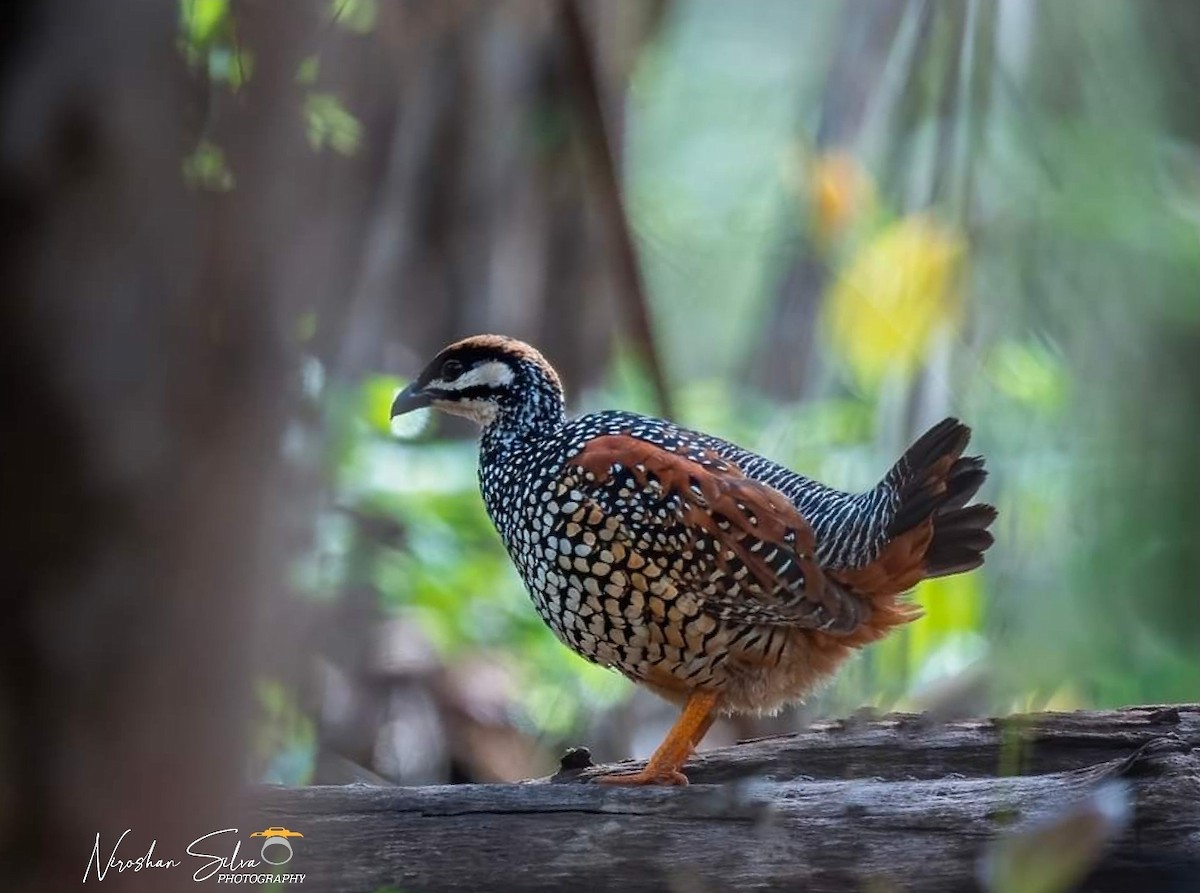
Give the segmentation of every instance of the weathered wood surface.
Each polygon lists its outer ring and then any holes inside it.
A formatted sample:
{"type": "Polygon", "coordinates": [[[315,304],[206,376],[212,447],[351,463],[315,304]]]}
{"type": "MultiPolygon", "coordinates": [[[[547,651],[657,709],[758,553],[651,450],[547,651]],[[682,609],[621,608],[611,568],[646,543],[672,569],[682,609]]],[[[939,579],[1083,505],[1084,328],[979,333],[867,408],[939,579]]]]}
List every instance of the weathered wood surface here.
{"type": "MultiPolygon", "coordinates": [[[[1027,714],[941,723],[925,714],[889,714],[877,717],[864,714],[812,726],[804,732],[743,742],[736,746],[699,754],[686,765],[692,783],[721,783],[749,777],[767,777],[778,781],[804,779],[934,779],[953,774],[990,777],[999,775],[1045,773],[1083,768],[1105,761],[1127,757],[1143,745],[1158,738],[1177,738],[1200,748],[1200,705],[1152,705],[1115,711],[1027,714]]],[[[581,773],[583,779],[612,768],[603,767],[581,773]]],[[[632,761],[619,765],[631,771],[642,764],[632,761]]]]}
{"type": "Polygon", "coordinates": [[[404,891],[715,890],[792,889],[815,893],[864,889],[954,891],[979,889],[979,859],[997,837],[1037,827],[1091,796],[1102,783],[1115,780],[1127,786],[1133,815],[1081,889],[1092,891],[1200,889],[1200,705],[1097,713],[1051,714],[937,725],[919,717],[897,715],[820,727],[801,734],[752,742],[708,753],[688,765],[692,786],[678,789],[621,789],[585,783],[592,769],[543,783],[416,788],[350,787],[263,790],[257,797],[258,820],[303,831],[290,871],[307,872],[306,889],[356,892],[391,887],[404,891]],[[1032,774],[998,775],[1015,769],[1032,774]]]}

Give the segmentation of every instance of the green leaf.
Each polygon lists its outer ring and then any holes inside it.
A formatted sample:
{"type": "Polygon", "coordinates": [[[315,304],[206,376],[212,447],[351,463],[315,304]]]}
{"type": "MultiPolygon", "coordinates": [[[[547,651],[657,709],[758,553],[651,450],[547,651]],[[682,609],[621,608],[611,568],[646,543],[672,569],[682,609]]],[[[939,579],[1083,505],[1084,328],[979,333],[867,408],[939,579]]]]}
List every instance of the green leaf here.
{"type": "Polygon", "coordinates": [[[228,18],[228,0],[181,0],[180,5],[181,24],[188,42],[194,46],[206,46],[215,40],[228,18]]]}
{"type": "Polygon", "coordinates": [[[201,141],[193,152],[182,160],[182,170],[185,181],[191,188],[220,192],[230,191],[235,185],[234,175],[227,166],[223,150],[218,146],[208,141],[201,141]]]}
{"type": "Polygon", "coordinates": [[[318,152],[328,146],[340,155],[349,156],[357,152],[361,139],[361,125],[357,118],[345,108],[335,94],[324,92],[313,92],[308,95],[305,104],[305,114],[310,145],[318,152]]]}
{"type": "Polygon", "coordinates": [[[366,34],[372,30],[377,19],[378,11],[377,0],[331,0],[331,16],[334,22],[345,29],[358,34],[366,34]]]}
{"type": "Polygon", "coordinates": [[[304,59],[297,68],[295,79],[297,84],[308,86],[315,84],[319,73],[319,59],[315,54],[304,59]]]}

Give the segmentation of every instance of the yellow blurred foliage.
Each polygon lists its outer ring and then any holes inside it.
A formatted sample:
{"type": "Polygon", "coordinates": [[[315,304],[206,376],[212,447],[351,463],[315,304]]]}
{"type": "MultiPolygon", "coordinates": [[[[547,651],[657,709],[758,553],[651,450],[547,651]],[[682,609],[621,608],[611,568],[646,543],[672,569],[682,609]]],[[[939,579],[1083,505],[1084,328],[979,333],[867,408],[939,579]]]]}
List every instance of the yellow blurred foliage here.
{"type": "Polygon", "coordinates": [[[983,577],[978,574],[966,574],[923,581],[915,589],[912,600],[923,609],[920,621],[904,626],[901,634],[891,636],[873,646],[873,663],[886,678],[911,680],[919,678],[926,663],[956,638],[974,633],[982,623],[986,596],[983,577]]]}
{"type": "Polygon", "coordinates": [[[829,291],[826,308],[828,332],[836,349],[846,358],[861,386],[874,390],[887,374],[910,374],[922,361],[937,331],[958,327],[962,305],[961,281],[966,259],[966,241],[956,232],[923,214],[914,214],[889,225],[853,255],[829,291]]]}

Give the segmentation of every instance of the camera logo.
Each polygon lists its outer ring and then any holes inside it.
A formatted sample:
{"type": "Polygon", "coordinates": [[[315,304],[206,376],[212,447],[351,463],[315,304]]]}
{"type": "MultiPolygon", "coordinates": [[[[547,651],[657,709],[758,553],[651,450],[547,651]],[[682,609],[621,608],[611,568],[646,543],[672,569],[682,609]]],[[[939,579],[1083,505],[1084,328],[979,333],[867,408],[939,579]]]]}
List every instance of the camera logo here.
{"type": "Polygon", "coordinates": [[[261,860],[268,864],[276,866],[287,864],[293,858],[293,849],[289,838],[303,838],[303,834],[284,827],[273,826],[260,831],[253,832],[249,837],[254,838],[265,838],[260,854],[261,860]],[[278,852],[280,846],[286,851],[286,856],[278,852]],[[272,854],[275,858],[268,856],[268,850],[273,850],[272,854]]]}

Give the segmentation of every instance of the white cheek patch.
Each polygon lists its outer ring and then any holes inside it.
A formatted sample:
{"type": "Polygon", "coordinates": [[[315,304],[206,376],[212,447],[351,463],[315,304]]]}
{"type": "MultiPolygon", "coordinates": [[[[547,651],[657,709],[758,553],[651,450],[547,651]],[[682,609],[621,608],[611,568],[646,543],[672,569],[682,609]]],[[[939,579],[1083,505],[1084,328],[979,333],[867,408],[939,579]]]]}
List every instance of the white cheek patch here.
{"type": "Polygon", "coordinates": [[[450,383],[440,380],[430,383],[429,387],[449,391],[460,391],[480,386],[495,387],[499,388],[510,384],[514,379],[514,372],[508,364],[500,361],[490,361],[469,370],[450,383]]]}
{"type": "Polygon", "coordinates": [[[481,425],[486,426],[495,420],[498,410],[496,404],[487,400],[471,399],[473,400],[449,401],[434,400],[432,405],[445,412],[467,418],[481,425]]]}

